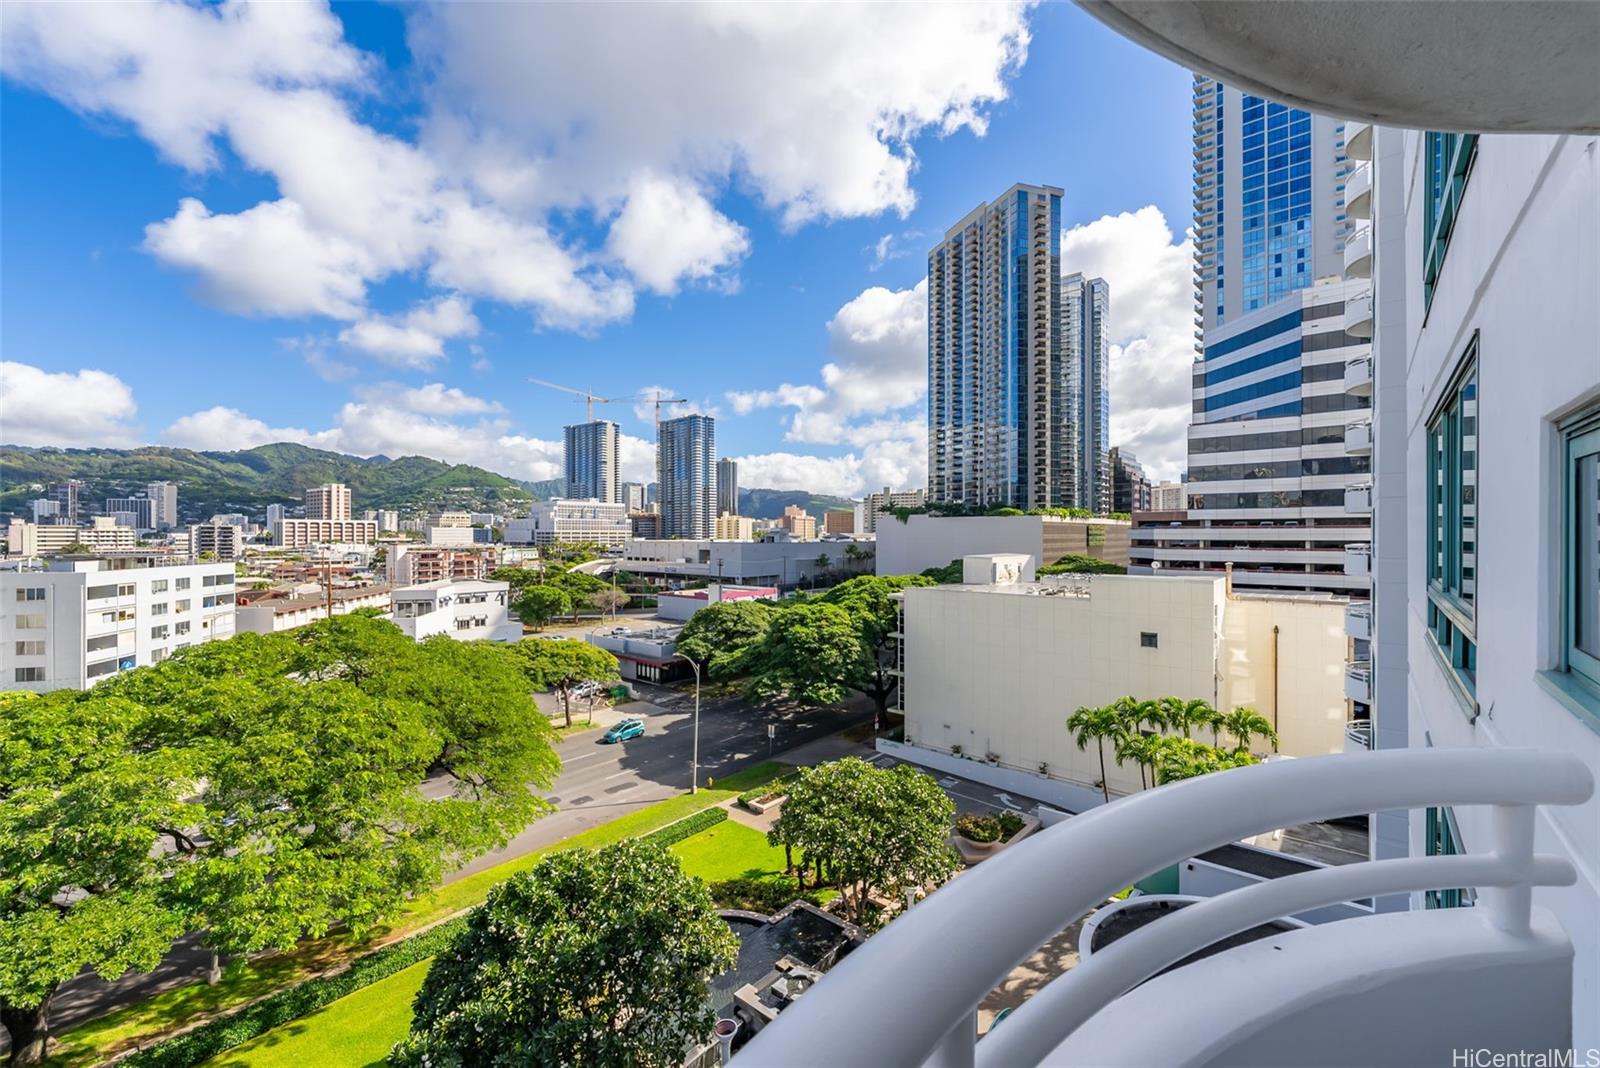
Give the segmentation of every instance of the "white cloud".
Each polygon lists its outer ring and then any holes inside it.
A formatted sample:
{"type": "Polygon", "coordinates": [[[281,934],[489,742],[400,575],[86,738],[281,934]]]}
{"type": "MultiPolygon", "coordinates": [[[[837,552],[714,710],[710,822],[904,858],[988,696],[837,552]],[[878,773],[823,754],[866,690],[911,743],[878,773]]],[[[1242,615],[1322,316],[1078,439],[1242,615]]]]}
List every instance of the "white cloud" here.
{"type": "Polygon", "coordinates": [[[882,235],[869,249],[871,260],[867,269],[875,272],[891,261],[907,257],[912,254],[911,242],[922,236],[921,231],[906,231],[902,233],[890,233],[882,235]]]}
{"type": "Polygon", "coordinates": [[[34,366],[14,361],[0,361],[0,442],[23,445],[73,447],[128,447],[138,443],[138,429],[132,422],[137,410],[132,391],[121,379],[103,370],[85,369],[74,372],[48,372],[34,366]]]}
{"type": "Polygon", "coordinates": [[[399,406],[413,412],[438,416],[501,413],[506,409],[499,403],[470,395],[458,388],[447,387],[441,383],[431,383],[420,387],[410,388],[393,385],[374,387],[362,391],[363,398],[370,401],[399,406]]]}
{"type": "Polygon", "coordinates": [[[1191,411],[1191,370],[1194,353],[1192,318],[1192,241],[1176,239],[1162,213],[1152,205],[1135,211],[1104,217],[1065,232],[1062,243],[1062,269],[1105,278],[1110,288],[1111,441],[1135,454],[1152,477],[1158,480],[1176,479],[1186,465],[1186,431],[1191,411]]]}
{"type": "Polygon", "coordinates": [[[824,457],[794,452],[777,452],[737,457],[741,485],[779,489],[801,489],[841,496],[860,497],[866,492],[888,485],[897,488],[920,486],[926,483],[926,452],[919,433],[916,440],[911,438],[882,442],[867,449],[836,457],[824,457]]]}
{"type": "Polygon", "coordinates": [[[456,296],[447,296],[419,304],[400,316],[369,315],[342,331],[338,337],[341,343],[375,356],[386,362],[405,367],[425,368],[444,357],[444,341],[459,337],[476,335],[481,327],[468,301],[456,296]]]}
{"type": "Polygon", "coordinates": [[[635,396],[632,410],[637,419],[654,424],[657,414],[656,398],[663,399],[659,411],[660,419],[665,420],[691,414],[701,414],[715,417],[721,414],[719,407],[707,399],[675,399],[670,403],[664,403],[668,398],[679,398],[679,391],[672,386],[654,384],[643,387],[635,396]]]}
{"type": "Polygon", "coordinates": [[[746,230],[717,211],[702,193],[688,184],[644,173],[635,179],[621,213],[610,227],[608,248],[642,285],[658,293],[673,295],[684,281],[698,282],[722,279],[727,286],[734,281],[724,272],[739,262],[750,248],[746,230]]]}
{"type": "Polygon", "coordinates": [[[232,213],[191,197],[146,230],[148,252],[196,276],[202,297],[232,312],[278,316],[321,315],[352,324],[351,339],[391,359],[420,367],[439,357],[436,344],[367,303],[369,292],[396,275],[414,275],[449,293],[523,306],[544,327],[588,331],[632,314],[636,287],[669,295],[688,283],[734,289],[750,235],[715,205],[732,188],[751,191],[787,224],[911,210],[916,138],[985,129],[987,113],[1027,54],[1026,6],[1020,3],[917,5],[638,5],[623,18],[606,5],[449,5],[408,9],[409,43],[427,86],[418,137],[385,133],[360,121],[351,103],[382,88],[383,63],[345,42],[341,22],[322,4],[249,4],[228,0],[218,4],[0,4],[0,65],[10,79],[39,88],[83,113],[128,123],[168,158],[195,173],[234,159],[277,183],[276,197],[232,213]]]}
{"type": "Polygon", "coordinates": [[[260,445],[287,441],[323,448],[335,448],[330,439],[330,432],[314,433],[302,428],[275,428],[234,408],[219,405],[181,417],[161,432],[160,443],[173,447],[204,451],[228,451],[253,448],[260,445]]]}

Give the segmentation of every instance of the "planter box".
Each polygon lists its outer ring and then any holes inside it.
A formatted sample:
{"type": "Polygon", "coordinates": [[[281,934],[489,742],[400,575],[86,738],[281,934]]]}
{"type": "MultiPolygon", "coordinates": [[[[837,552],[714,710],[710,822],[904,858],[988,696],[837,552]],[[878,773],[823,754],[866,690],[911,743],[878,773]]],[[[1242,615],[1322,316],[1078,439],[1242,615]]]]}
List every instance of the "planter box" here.
{"type": "Polygon", "coordinates": [[[949,840],[967,865],[973,865],[981,862],[1022,840],[1040,829],[1041,824],[1037,816],[1019,812],[1024,824],[1009,840],[986,843],[973,842],[953,832],[949,840]]]}
{"type": "Polygon", "coordinates": [[[745,804],[748,810],[758,815],[777,808],[786,800],[787,794],[764,800],[753,800],[745,804]]]}

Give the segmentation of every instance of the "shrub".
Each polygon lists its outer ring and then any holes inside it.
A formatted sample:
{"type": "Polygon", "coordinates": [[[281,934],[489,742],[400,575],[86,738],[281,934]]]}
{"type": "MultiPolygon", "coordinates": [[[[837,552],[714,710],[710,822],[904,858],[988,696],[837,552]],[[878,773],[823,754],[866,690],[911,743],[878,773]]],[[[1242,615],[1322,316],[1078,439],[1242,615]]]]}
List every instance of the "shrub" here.
{"type": "Polygon", "coordinates": [[[970,813],[964,813],[956,821],[956,831],[962,837],[976,843],[991,843],[1000,840],[1002,832],[1000,821],[993,816],[970,813]]]}
{"type": "Polygon", "coordinates": [[[1011,811],[1004,811],[997,817],[997,821],[1003,841],[1008,841],[1023,828],[1024,821],[1020,815],[1011,811]]]}
{"type": "Polygon", "coordinates": [[[728,811],[719,805],[696,813],[691,816],[644,836],[641,840],[665,848],[684,840],[727,819],[728,811]]]}
{"type": "Polygon", "coordinates": [[[742,807],[749,808],[751,803],[774,799],[787,793],[787,784],[799,776],[799,768],[770,782],[743,792],[738,796],[737,801],[742,807]]]}
{"type": "Polygon", "coordinates": [[[313,979],[270,996],[233,1015],[214,1020],[191,1031],[132,1054],[119,1063],[130,1068],[190,1068],[257,1037],[278,1026],[304,1016],[358,990],[440,953],[464,929],[467,917],[459,917],[424,932],[378,950],[354,961],[347,970],[334,975],[313,979]]]}
{"type": "Polygon", "coordinates": [[[796,900],[805,900],[820,907],[822,895],[817,891],[798,892],[793,878],[762,878],[737,878],[709,884],[708,888],[715,903],[719,908],[744,910],[770,914],[777,912],[796,900]]]}

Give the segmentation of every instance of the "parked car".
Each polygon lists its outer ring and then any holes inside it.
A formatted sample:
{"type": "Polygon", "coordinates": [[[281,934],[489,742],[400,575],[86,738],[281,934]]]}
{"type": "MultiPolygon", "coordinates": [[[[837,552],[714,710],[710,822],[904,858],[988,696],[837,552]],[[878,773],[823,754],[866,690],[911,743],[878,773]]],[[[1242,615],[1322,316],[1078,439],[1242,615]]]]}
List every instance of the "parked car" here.
{"type": "Polygon", "coordinates": [[[602,736],[601,742],[605,744],[616,744],[634,738],[642,736],[645,732],[645,726],[642,720],[634,719],[625,719],[615,725],[602,736]]]}

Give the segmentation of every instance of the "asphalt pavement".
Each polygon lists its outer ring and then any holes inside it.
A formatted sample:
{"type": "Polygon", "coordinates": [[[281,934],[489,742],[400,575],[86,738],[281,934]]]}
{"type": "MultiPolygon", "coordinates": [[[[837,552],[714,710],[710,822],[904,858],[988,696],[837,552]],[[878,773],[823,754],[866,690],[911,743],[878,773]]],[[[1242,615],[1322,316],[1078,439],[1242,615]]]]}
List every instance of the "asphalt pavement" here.
{"type": "MultiPolygon", "coordinates": [[[[613,722],[625,713],[645,720],[646,735],[617,745],[599,744],[601,731],[579,733],[556,745],[564,767],[548,796],[558,810],[531,825],[502,849],[480,856],[446,878],[447,883],[557,842],[576,833],[690,789],[694,740],[694,697],[692,687],[682,689],[634,683],[640,700],[596,716],[598,722],[613,722]]],[[[857,701],[845,707],[790,711],[755,708],[736,698],[703,699],[699,719],[700,785],[769,759],[768,724],[776,727],[771,750],[774,756],[871,719],[870,705],[857,701]]],[[[152,973],[132,973],[110,983],[88,974],[63,985],[51,1003],[51,1028],[55,1032],[149,998],[168,989],[204,978],[210,957],[193,937],[182,939],[152,973]]],[[[435,794],[447,785],[435,780],[424,791],[435,794]]],[[[0,1053],[7,1048],[6,1037],[0,1032],[0,1053]]]]}

